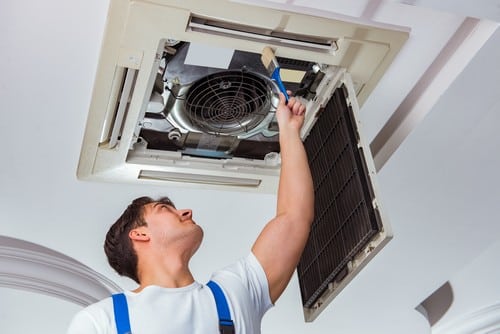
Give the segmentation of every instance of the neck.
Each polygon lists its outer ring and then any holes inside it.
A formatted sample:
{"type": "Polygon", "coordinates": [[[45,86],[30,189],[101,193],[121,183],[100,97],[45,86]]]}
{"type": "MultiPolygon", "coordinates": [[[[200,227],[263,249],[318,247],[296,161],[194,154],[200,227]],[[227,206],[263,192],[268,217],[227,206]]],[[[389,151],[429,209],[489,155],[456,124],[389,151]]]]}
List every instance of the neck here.
{"type": "Polygon", "coordinates": [[[139,261],[138,267],[138,271],[140,282],[140,286],[133,292],[139,292],[148,286],[154,285],[167,288],[180,288],[192,284],[194,280],[193,276],[189,269],[188,261],[181,259],[164,258],[158,261],[148,257],[147,260],[139,261]]]}

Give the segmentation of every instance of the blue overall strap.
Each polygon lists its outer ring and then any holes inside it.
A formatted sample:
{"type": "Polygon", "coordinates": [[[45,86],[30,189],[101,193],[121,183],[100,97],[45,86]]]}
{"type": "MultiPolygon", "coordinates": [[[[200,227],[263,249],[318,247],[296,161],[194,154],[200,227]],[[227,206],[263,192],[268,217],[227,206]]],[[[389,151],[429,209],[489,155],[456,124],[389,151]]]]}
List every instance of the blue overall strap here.
{"type": "Polygon", "coordinates": [[[207,285],[211,290],[215,298],[217,310],[219,321],[219,329],[221,334],[235,334],[235,329],[233,321],[231,320],[231,316],[229,308],[226,299],[222,290],[216,282],[212,281],[208,281],[207,285]]]}
{"type": "Polygon", "coordinates": [[[130,325],[128,307],[126,297],[124,293],[112,294],[115,321],[117,329],[118,334],[131,334],[131,329],[130,325]]]}

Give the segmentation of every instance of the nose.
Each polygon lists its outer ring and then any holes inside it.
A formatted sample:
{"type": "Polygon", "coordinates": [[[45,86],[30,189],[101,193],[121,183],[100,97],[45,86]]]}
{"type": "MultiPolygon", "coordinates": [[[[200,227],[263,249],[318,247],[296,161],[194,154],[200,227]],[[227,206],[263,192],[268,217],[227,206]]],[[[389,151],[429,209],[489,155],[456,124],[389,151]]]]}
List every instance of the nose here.
{"type": "Polygon", "coordinates": [[[190,209],[181,209],[183,210],[179,210],[179,215],[181,216],[181,220],[192,219],[192,210],[190,209]]]}

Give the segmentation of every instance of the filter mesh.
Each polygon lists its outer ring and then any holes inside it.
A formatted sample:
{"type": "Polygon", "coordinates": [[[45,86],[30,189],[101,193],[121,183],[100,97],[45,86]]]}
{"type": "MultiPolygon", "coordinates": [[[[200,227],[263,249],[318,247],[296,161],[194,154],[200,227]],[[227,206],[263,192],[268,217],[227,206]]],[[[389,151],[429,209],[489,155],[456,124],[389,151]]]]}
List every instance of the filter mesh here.
{"type": "Polygon", "coordinates": [[[321,113],[317,122],[304,142],[314,183],[315,193],[315,216],[308,242],[304,251],[297,269],[302,298],[304,307],[311,307],[326,289],[329,283],[342,280],[347,273],[347,264],[370,240],[382,228],[377,215],[371,204],[374,196],[365,166],[363,151],[358,145],[357,126],[352,112],[346,101],[346,95],[343,86],[337,90],[321,113]]]}

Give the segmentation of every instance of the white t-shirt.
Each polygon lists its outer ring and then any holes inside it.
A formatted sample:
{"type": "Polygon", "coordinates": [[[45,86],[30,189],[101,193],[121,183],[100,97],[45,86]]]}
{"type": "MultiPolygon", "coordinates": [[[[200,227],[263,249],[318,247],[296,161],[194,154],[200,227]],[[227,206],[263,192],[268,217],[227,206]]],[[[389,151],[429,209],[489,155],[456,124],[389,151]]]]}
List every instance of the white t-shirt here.
{"type": "MultiPolygon", "coordinates": [[[[164,288],[156,286],[148,286],[138,293],[130,292],[125,292],[128,305],[131,329],[133,334],[219,334],[219,328],[217,311],[214,297],[210,289],[205,285],[195,282],[188,286],[180,288],[164,288]]],[[[263,268],[251,252],[247,257],[213,274],[211,280],[215,281],[224,291],[237,334],[259,334],[263,315],[272,305],[269,294],[268,284],[263,268]]],[[[114,316],[112,298],[110,297],[84,308],[76,314],[69,327],[67,334],[117,334],[114,316]]]]}

